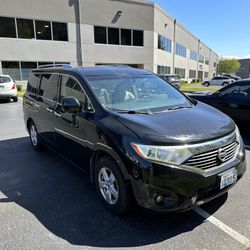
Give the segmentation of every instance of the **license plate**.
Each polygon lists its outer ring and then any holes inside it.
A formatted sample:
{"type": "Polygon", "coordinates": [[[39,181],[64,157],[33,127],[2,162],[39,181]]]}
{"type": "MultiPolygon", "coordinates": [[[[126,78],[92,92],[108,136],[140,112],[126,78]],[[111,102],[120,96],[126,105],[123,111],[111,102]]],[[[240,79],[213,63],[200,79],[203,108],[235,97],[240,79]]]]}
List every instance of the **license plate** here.
{"type": "Polygon", "coordinates": [[[221,174],[220,177],[221,177],[220,180],[220,189],[222,189],[233,184],[237,181],[237,171],[236,169],[232,169],[228,171],[221,174]]]}

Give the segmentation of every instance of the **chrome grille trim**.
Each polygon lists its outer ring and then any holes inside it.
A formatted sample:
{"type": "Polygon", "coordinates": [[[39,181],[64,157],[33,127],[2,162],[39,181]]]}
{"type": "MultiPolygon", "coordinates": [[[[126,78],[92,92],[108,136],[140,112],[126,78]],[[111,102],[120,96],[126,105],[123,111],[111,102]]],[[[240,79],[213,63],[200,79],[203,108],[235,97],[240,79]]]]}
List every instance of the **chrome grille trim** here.
{"type": "Polygon", "coordinates": [[[205,170],[215,167],[219,167],[223,164],[227,163],[233,159],[236,155],[239,144],[237,141],[233,141],[221,147],[217,147],[216,149],[209,151],[193,155],[184,163],[184,165],[199,168],[205,170]],[[224,150],[225,154],[225,158],[222,162],[218,157],[219,151],[220,149],[224,150]]]}

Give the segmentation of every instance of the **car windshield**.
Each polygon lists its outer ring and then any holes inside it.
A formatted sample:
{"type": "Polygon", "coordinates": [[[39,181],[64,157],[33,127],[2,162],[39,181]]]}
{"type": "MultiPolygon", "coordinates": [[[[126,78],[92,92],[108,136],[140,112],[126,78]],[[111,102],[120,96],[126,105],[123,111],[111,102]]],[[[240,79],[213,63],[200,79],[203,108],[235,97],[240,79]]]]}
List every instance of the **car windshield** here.
{"type": "Polygon", "coordinates": [[[4,76],[0,76],[0,83],[4,83],[11,82],[11,79],[8,77],[4,76]]]}
{"type": "Polygon", "coordinates": [[[91,76],[87,77],[90,86],[102,105],[108,108],[116,111],[125,112],[133,111],[158,112],[180,108],[187,108],[192,107],[192,103],[182,94],[173,87],[160,78],[154,75],[142,75],[134,76],[128,75],[130,76],[91,76]]]}

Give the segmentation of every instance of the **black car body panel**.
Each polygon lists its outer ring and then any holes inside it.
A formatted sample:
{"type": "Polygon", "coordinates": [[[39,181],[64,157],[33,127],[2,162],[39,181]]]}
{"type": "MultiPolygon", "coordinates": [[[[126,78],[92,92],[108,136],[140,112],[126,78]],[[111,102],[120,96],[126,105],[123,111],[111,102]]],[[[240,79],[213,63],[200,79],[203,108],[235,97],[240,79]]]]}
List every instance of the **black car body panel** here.
{"type": "Polygon", "coordinates": [[[234,83],[221,89],[214,93],[208,93],[206,94],[202,93],[198,93],[188,94],[192,98],[205,103],[214,107],[218,109],[229,116],[238,123],[244,123],[250,125],[250,79],[245,79],[247,80],[242,80],[234,83]]]}
{"type": "Polygon", "coordinates": [[[145,159],[138,155],[131,145],[133,143],[149,145],[174,146],[211,142],[224,137],[235,132],[235,125],[231,119],[217,110],[199,102],[193,103],[192,107],[175,110],[166,110],[160,113],[146,114],[129,113],[125,114],[110,110],[100,104],[90,87],[87,77],[94,76],[150,75],[147,71],[115,67],[87,68],[77,68],[63,67],[61,68],[49,68],[33,70],[29,80],[27,91],[24,97],[24,118],[27,129],[32,120],[37,126],[39,137],[44,144],[89,174],[92,181],[94,181],[94,167],[97,156],[106,154],[113,158],[124,177],[131,187],[136,202],[141,206],[155,210],[167,212],[178,211],[184,211],[218,196],[227,191],[232,186],[219,190],[220,174],[233,168],[237,170],[238,180],[244,174],[246,167],[245,153],[243,144],[239,142],[239,154],[227,164],[222,165],[218,168],[212,169],[208,171],[193,167],[178,166],[173,164],[156,162],[145,159]],[[81,86],[86,102],[91,104],[86,110],[71,114],[63,111],[59,91],[66,77],[70,78],[69,85],[77,81],[81,86]],[[50,98],[43,96],[46,91],[42,89],[42,77],[48,75],[59,75],[59,79],[54,81],[56,87],[55,96],[50,98]],[[162,196],[163,200],[159,203],[155,202],[158,196],[162,196]]]}

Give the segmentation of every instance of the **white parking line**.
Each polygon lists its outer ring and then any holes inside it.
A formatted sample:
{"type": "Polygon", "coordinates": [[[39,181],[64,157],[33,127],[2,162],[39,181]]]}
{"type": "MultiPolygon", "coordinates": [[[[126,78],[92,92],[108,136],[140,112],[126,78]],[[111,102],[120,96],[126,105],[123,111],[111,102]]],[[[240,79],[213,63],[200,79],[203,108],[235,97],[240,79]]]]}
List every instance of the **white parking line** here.
{"type": "Polygon", "coordinates": [[[230,236],[234,238],[236,240],[242,244],[247,247],[250,247],[250,240],[248,239],[244,236],[237,232],[236,231],[225,224],[208,213],[199,207],[197,207],[193,209],[196,213],[205,218],[205,219],[213,224],[222,230],[230,236]]]}
{"type": "Polygon", "coordinates": [[[21,97],[18,98],[20,99],[18,100],[23,101],[23,98],[21,97]]]}

